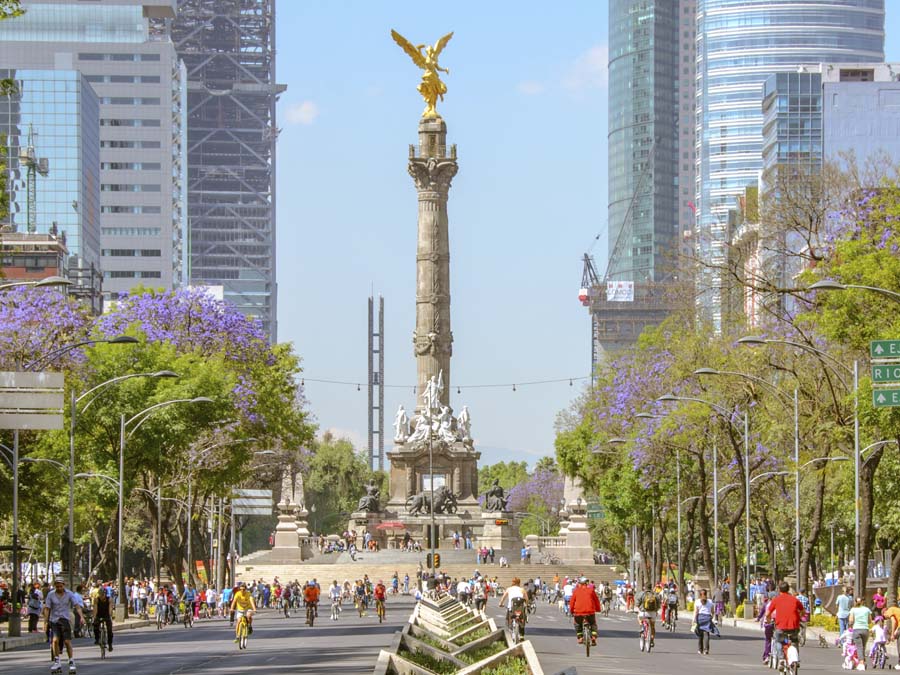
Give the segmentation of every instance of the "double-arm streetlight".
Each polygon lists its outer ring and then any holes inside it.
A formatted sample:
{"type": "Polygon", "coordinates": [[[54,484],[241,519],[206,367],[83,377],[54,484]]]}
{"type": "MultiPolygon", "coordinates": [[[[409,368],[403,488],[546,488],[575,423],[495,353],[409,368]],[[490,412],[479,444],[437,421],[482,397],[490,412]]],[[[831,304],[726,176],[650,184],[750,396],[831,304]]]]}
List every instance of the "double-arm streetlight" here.
{"type": "Polygon", "coordinates": [[[82,407],[82,414],[94,402],[103,390],[112,385],[134,378],[177,378],[178,374],[169,370],[162,370],[153,372],[129,374],[111,378],[91,388],[79,395],[72,391],[70,401],[69,458],[68,478],[69,482],[68,527],[68,551],[66,564],[68,571],[68,582],[69,588],[74,588],[73,578],[74,558],[74,490],[75,468],[75,439],[77,411],[78,404],[92,394],[95,395],[82,407]]]}
{"type": "MultiPolygon", "coordinates": [[[[750,503],[750,483],[749,450],[749,418],[746,411],[743,416],[743,434],[745,473],[745,544],[747,561],[746,568],[746,581],[749,585],[750,573],[750,525],[749,521],[750,503]]],[[[677,396],[673,394],[666,394],[656,399],[659,402],[695,402],[708,406],[734,428],[735,424],[731,417],[731,411],[721,406],[701,398],[681,396],[677,396]]],[[[718,509],[717,498],[714,508],[717,517],[718,509]]],[[[714,486],[714,494],[718,495],[718,491],[714,486]]]]}
{"type": "MultiPolygon", "coordinates": [[[[860,469],[859,410],[858,391],[859,387],[858,360],[854,360],[852,369],[826,352],[813,346],[792,340],[765,338],[754,336],[746,336],[737,340],[738,344],[753,345],[781,344],[815,354],[843,370],[846,374],[851,374],[853,379],[852,389],[854,402],[854,483],[855,536],[855,556],[857,571],[855,578],[855,592],[854,597],[860,597],[865,584],[859,582],[859,563],[860,545],[859,537],[860,523],[860,469]]],[[[835,374],[847,389],[846,383],[839,374],[835,374]]],[[[799,562],[798,564],[798,581],[799,579],[799,562]]],[[[795,502],[795,509],[799,508],[795,502]]],[[[795,461],[799,461],[795,456],[795,461]]]]}
{"type": "MultiPolygon", "coordinates": [[[[13,488],[12,559],[13,565],[11,594],[15,611],[10,615],[9,626],[9,634],[12,638],[21,636],[21,624],[17,604],[19,585],[18,528],[19,456],[19,429],[13,429],[13,455],[12,460],[13,488]]],[[[94,339],[84,340],[55,349],[47,354],[24,365],[23,370],[31,371],[48,364],[57,358],[79,347],[101,343],[118,344],[132,344],[137,342],[136,338],[122,335],[107,339],[94,339]]],[[[37,282],[15,283],[2,286],[0,290],[13,286],[51,286],[70,285],[69,281],[60,277],[50,277],[37,282]]],[[[21,366],[17,359],[16,370],[19,370],[21,366]]]]}
{"type": "Polygon", "coordinates": [[[119,599],[123,601],[116,604],[116,621],[123,621],[127,616],[127,604],[124,597],[123,550],[124,472],[124,461],[126,438],[130,438],[141,425],[156,411],[164,407],[180,403],[190,403],[213,402],[207,397],[173,399],[155,404],[139,412],[127,420],[125,414],[120,415],[120,441],[119,464],[118,499],[118,532],[117,591],[119,599]],[[126,429],[130,424],[134,425],[126,436],[126,429]]]}

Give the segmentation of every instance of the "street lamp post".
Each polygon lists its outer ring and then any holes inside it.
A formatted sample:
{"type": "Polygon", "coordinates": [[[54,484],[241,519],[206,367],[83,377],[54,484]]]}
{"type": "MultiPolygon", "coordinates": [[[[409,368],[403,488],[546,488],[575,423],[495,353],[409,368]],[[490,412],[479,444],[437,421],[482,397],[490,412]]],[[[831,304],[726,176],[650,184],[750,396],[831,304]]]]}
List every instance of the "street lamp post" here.
{"type": "MultiPolygon", "coordinates": [[[[21,617],[18,610],[19,584],[20,571],[19,566],[18,517],[19,465],[19,429],[14,429],[13,434],[13,486],[12,561],[13,565],[11,593],[14,611],[10,615],[8,632],[11,637],[21,637],[21,617]]],[[[24,371],[30,371],[42,365],[48,364],[60,356],[82,346],[100,343],[121,344],[137,342],[135,338],[127,336],[118,336],[110,339],[85,340],[56,349],[24,366],[24,371]]],[[[26,285],[35,287],[71,285],[70,281],[60,277],[50,277],[36,282],[13,283],[0,286],[0,290],[14,286],[26,285]]],[[[69,551],[73,548],[70,529],[69,551]]]]}
{"type": "MultiPolygon", "coordinates": [[[[68,476],[69,495],[68,510],[68,558],[65,562],[68,570],[68,584],[70,589],[74,588],[74,489],[75,467],[75,440],[77,409],[77,404],[89,395],[104,389],[108,386],[130,379],[140,377],[179,377],[176,373],[167,370],[148,373],[142,373],[130,374],[112,378],[95,386],[78,396],[72,391],[70,399],[69,459],[68,476]]],[[[82,411],[83,413],[96,397],[86,403],[82,411]]],[[[120,340],[114,344],[126,344],[129,342],[120,340]]]]}
{"type": "MultiPolygon", "coordinates": [[[[123,543],[124,479],[124,459],[126,440],[126,427],[132,423],[137,422],[128,434],[129,438],[153,412],[163,407],[179,403],[213,402],[208,397],[196,397],[191,399],[174,399],[155,404],[141,411],[126,421],[124,413],[120,417],[119,481],[118,498],[119,506],[118,510],[117,537],[118,541],[116,621],[123,621],[127,616],[127,604],[124,600],[123,543]]],[[[161,538],[157,545],[161,549],[161,538]]],[[[157,567],[157,575],[159,578],[159,567],[157,567]]]]}
{"type": "MultiPolygon", "coordinates": [[[[741,344],[755,345],[768,344],[782,344],[797,348],[817,355],[827,360],[853,376],[852,388],[854,403],[854,461],[855,465],[854,476],[854,508],[855,530],[854,538],[855,546],[856,573],[854,579],[854,597],[861,597],[865,585],[860,579],[860,503],[859,496],[860,460],[859,423],[859,403],[858,392],[859,388],[858,367],[858,360],[854,360],[852,370],[826,352],[806,344],[790,340],[770,339],[753,336],[745,336],[736,341],[741,344]]],[[[822,285],[829,282],[820,282],[809,287],[813,290],[841,290],[852,286],[834,285],[822,285]]],[[[900,296],[884,289],[879,289],[872,287],[859,287],[877,291],[883,291],[887,294],[900,296]]],[[[799,580],[799,560],[798,562],[798,582],[799,580]]],[[[845,387],[847,383],[842,381],[845,387]]]]}

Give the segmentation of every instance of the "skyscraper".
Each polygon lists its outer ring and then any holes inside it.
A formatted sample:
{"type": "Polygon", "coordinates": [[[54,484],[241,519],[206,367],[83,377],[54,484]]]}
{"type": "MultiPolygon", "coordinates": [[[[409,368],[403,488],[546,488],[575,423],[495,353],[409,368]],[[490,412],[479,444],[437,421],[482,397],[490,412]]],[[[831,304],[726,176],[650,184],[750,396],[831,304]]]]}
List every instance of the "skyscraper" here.
{"type": "Polygon", "coordinates": [[[258,318],[273,341],[277,334],[276,301],[275,156],[276,140],[275,105],[278,94],[286,87],[275,83],[275,0],[180,0],[171,31],[179,55],[185,62],[188,75],[188,191],[190,242],[189,262],[191,283],[223,286],[225,299],[246,314],[258,318]]]}
{"type": "Polygon", "coordinates": [[[673,308],[671,286],[682,281],[684,235],[690,232],[693,223],[692,198],[694,141],[693,137],[695,12],[696,0],[611,0],[609,16],[608,255],[606,272],[587,271],[585,284],[601,286],[588,293],[592,320],[592,362],[601,361],[604,352],[615,351],[634,343],[644,328],[659,324],[673,308]]]}
{"type": "Polygon", "coordinates": [[[31,143],[37,158],[46,158],[49,171],[46,176],[35,176],[35,232],[46,235],[53,229],[65,235],[67,252],[82,259],[78,264],[100,268],[100,203],[99,104],[97,95],[80,72],[72,70],[0,70],[0,78],[10,78],[15,84],[15,91],[9,96],[0,97],[0,136],[5,140],[9,203],[9,224],[13,230],[25,234],[28,230],[28,169],[22,157],[31,143]]]}
{"type": "MultiPolygon", "coordinates": [[[[175,0],[96,0],[90,3],[43,0],[24,0],[25,15],[0,22],[0,62],[7,69],[79,71],[98,96],[100,107],[99,134],[100,176],[100,243],[105,295],[112,296],[138,285],[171,288],[182,284],[184,267],[182,242],[187,223],[182,191],[185,162],[183,97],[184,93],[183,73],[172,44],[166,34],[150,35],[150,17],[174,16],[175,0]]],[[[43,130],[36,127],[38,155],[43,130]]],[[[49,185],[55,180],[54,166],[50,166],[49,185]]],[[[44,105],[50,106],[50,99],[43,98],[44,105]]]]}
{"type": "Polygon", "coordinates": [[[691,181],[693,145],[692,131],[693,35],[693,0],[610,0],[609,24],[609,206],[608,210],[609,256],[608,279],[642,282],[658,282],[671,279],[678,264],[677,256],[681,237],[681,212],[692,198],[689,194],[681,195],[682,181],[691,181]]]}
{"type": "Polygon", "coordinates": [[[799,65],[823,62],[881,62],[884,58],[884,0],[761,0],[698,0],[697,40],[696,183],[697,233],[694,239],[696,255],[704,262],[697,276],[697,303],[702,315],[720,329],[722,318],[722,278],[717,269],[726,263],[727,211],[735,208],[746,187],[757,183],[762,166],[763,120],[761,101],[763,84],[772,73],[796,71],[799,65]]]}

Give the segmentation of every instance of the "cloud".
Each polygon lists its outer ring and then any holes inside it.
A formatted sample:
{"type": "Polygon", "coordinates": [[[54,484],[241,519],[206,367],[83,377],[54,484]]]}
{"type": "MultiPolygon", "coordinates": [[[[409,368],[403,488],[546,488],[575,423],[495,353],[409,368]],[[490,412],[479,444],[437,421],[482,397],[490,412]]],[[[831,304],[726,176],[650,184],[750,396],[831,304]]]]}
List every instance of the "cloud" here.
{"type": "Polygon", "coordinates": [[[303,102],[290,105],[287,109],[286,114],[287,122],[291,124],[310,125],[314,123],[319,114],[319,107],[312,101],[303,101],[303,102]]]}
{"type": "Polygon", "coordinates": [[[545,91],[544,85],[540,82],[532,80],[521,81],[517,86],[517,90],[522,94],[527,95],[539,95],[545,91]]]}
{"type": "Polygon", "coordinates": [[[601,89],[606,87],[608,80],[608,45],[595,45],[580,54],[575,60],[563,80],[563,86],[568,89],[576,91],[583,91],[587,89],[601,89]]]}

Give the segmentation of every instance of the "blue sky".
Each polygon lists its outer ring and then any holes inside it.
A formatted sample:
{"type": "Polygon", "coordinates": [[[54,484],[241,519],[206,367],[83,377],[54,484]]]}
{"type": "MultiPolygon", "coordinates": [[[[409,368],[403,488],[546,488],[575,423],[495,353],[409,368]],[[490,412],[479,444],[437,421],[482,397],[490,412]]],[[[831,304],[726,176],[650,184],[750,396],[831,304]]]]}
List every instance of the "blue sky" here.
{"type": "MultiPolygon", "coordinates": [[[[452,402],[455,409],[468,404],[483,463],[512,459],[534,460],[553,451],[554,418],[579,392],[579,383],[466,390],[465,384],[504,383],[587,376],[590,368],[589,315],[578,302],[582,255],[602,233],[593,251],[599,263],[606,258],[607,4],[592,0],[562,3],[458,0],[452,3],[280,0],[277,7],[278,81],[289,85],[279,104],[278,227],[279,340],[294,341],[309,378],[359,382],[362,387],[306,382],[306,394],[321,429],[332,429],[364,448],[367,425],[367,299],[373,289],[386,297],[385,383],[410,386],[386,389],[386,436],[398,404],[414,407],[415,370],[410,337],[414,326],[416,195],[405,167],[409,144],[414,142],[423,102],[415,89],[420,72],[389,37],[392,27],[415,43],[432,42],[448,31],[456,32],[440,59],[452,72],[445,78],[449,91],[439,110],[447,123],[449,141],[458,144],[460,169],[449,195],[453,342],[452,402]]],[[[898,34],[898,0],[888,0],[887,60],[900,60],[900,48],[889,39],[898,34]]]]}

